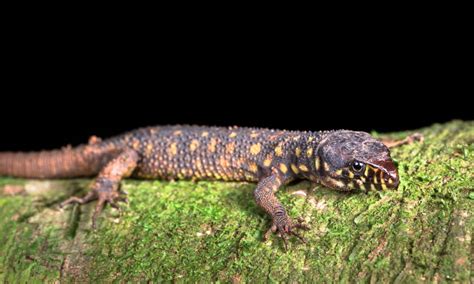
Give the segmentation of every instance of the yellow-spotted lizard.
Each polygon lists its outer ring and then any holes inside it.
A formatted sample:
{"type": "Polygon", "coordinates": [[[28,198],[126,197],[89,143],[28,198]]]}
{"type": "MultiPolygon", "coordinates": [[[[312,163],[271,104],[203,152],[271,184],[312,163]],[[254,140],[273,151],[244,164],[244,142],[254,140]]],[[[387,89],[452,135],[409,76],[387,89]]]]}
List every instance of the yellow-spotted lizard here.
{"type": "Polygon", "coordinates": [[[293,235],[304,241],[294,230],[299,228],[308,229],[302,222],[293,222],[289,217],[284,207],[278,200],[274,193],[283,185],[296,179],[306,179],[339,190],[381,190],[389,188],[396,189],[399,183],[397,170],[386,146],[366,133],[346,130],[317,132],[284,131],[265,129],[230,127],[172,126],[163,126],[138,129],[103,141],[93,136],[88,144],[56,150],[39,152],[0,152],[0,175],[29,178],[64,178],[97,176],[89,193],[84,198],[72,197],[62,203],[62,206],[73,203],[83,204],[98,199],[93,219],[93,224],[106,203],[116,207],[118,202],[122,197],[119,190],[121,179],[129,177],[144,179],[179,179],[245,181],[256,182],[257,186],[254,192],[255,202],[272,217],[272,223],[264,238],[274,231],[283,239],[286,248],[288,235],[293,235]]]}

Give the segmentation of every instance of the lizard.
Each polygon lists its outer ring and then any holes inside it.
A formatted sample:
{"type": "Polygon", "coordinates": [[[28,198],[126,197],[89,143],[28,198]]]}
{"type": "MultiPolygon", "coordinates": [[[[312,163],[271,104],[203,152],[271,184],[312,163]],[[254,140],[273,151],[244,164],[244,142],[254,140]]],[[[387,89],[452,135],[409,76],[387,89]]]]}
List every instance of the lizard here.
{"type": "Polygon", "coordinates": [[[259,128],[233,127],[211,127],[187,125],[172,125],[168,126],[145,127],[103,140],[94,136],[89,139],[89,143],[55,150],[36,152],[0,152],[0,176],[8,176],[24,178],[55,178],[96,177],[91,186],[91,190],[83,197],[70,197],[60,204],[61,207],[74,203],[83,204],[97,200],[92,219],[92,227],[96,228],[96,220],[106,204],[118,209],[118,201],[124,200],[120,190],[121,179],[127,178],[172,180],[177,179],[239,181],[257,182],[254,194],[255,203],[271,217],[271,225],[264,235],[264,241],[274,232],[283,240],[286,250],[288,238],[293,235],[305,243],[305,238],[295,231],[299,229],[310,229],[300,218],[295,221],[290,218],[285,208],[278,199],[275,194],[280,187],[293,181],[304,179],[333,189],[345,191],[361,191],[395,189],[399,186],[399,178],[396,166],[390,155],[389,148],[366,132],[343,130],[314,132],[310,131],[290,131],[259,128]]]}

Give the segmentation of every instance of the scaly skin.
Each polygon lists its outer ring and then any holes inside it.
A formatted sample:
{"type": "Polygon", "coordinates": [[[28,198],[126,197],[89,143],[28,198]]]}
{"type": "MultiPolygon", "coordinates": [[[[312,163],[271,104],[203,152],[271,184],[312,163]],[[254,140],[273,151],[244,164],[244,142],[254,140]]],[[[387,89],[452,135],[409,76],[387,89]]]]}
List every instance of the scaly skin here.
{"type": "Polygon", "coordinates": [[[0,175],[30,178],[58,178],[92,176],[97,175],[91,191],[83,198],[73,197],[65,201],[62,205],[73,203],[83,204],[93,200],[98,199],[93,221],[94,227],[96,218],[106,203],[117,206],[116,201],[120,200],[119,187],[121,179],[128,177],[148,179],[201,179],[258,182],[254,194],[257,204],[271,216],[273,223],[265,237],[271,232],[276,232],[283,239],[286,248],[288,235],[293,235],[304,241],[294,230],[307,227],[299,222],[293,223],[283,206],[274,194],[280,186],[296,179],[306,179],[339,190],[380,190],[397,187],[399,182],[397,172],[386,146],[366,133],[345,130],[324,132],[311,132],[281,131],[265,129],[186,126],[165,126],[144,128],[102,141],[93,136],[87,145],[83,145],[73,148],[35,153],[0,153],[0,175]]]}

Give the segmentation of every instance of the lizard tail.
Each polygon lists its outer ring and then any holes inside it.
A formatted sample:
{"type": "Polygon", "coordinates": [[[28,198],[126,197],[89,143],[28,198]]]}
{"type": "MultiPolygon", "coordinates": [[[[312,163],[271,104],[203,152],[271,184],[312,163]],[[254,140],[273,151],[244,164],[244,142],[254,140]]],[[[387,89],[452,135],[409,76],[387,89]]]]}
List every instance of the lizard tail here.
{"type": "Polygon", "coordinates": [[[7,176],[27,178],[59,178],[84,177],[96,175],[100,170],[112,157],[112,152],[102,148],[86,146],[80,146],[76,148],[69,147],[58,150],[35,152],[0,152],[0,176],[7,176]]]}

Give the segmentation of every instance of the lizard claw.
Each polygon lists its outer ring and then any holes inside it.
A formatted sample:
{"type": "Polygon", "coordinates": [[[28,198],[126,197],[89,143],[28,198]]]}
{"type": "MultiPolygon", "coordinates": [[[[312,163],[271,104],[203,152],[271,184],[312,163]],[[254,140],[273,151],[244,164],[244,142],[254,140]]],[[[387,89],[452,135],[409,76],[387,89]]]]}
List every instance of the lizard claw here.
{"type": "Polygon", "coordinates": [[[87,194],[87,195],[82,198],[76,197],[71,197],[60,204],[60,209],[67,205],[72,204],[78,204],[82,205],[90,202],[97,199],[97,203],[92,217],[92,228],[95,229],[97,228],[97,219],[100,214],[107,203],[112,207],[118,210],[122,210],[121,209],[118,203],[119,201],[128,203],[128,199],[119,195],[117,191],[108,190],[102,189],[104,190],[98,190],[94,189],[87,194]]]}
{"type": "Polygon", "coordinates": [[[424,136],[420,133],[415,133],[413,134],[408,136],[401,140],[383,139],[382,141],[388,148],[392,148],[397,147],[402,145],[411,144],[415,142],[418,142],[423,143],[424,141],[424,136]]]}
{"type": "Polygon", "coordinates": [[[64,201],[60,203],[59,207],[62,208],[70,204],[85,204],[96,199],[97,199],[97,195],[95,191],[92,191],[82,198],[77,197],[75,196],[71,197],[64,201]]]}
{"type": "Polygon", "coordinates": [[[275,233],[283,240],[285,251],[288,251],[288,236],[294,236],[299,239],[303,244],[308,242],[299,234],[295,232],[295,229],[309,230],[309,226],[303,223],[303,218],[298,218],[296,223],[293,224],[287,216],[287,218],[281,219],[277,221],[274,220],[271,226],[264,235],[263,240],[265,241],[269,239],[271,233],[275,233]]]}
{"type": "Polygon", "coordinates": [[[120,211],[121,209],[121,208],[118,203],[114,200],[108,200],[107,202],[109,203],[111,207],[120,211]]]}

